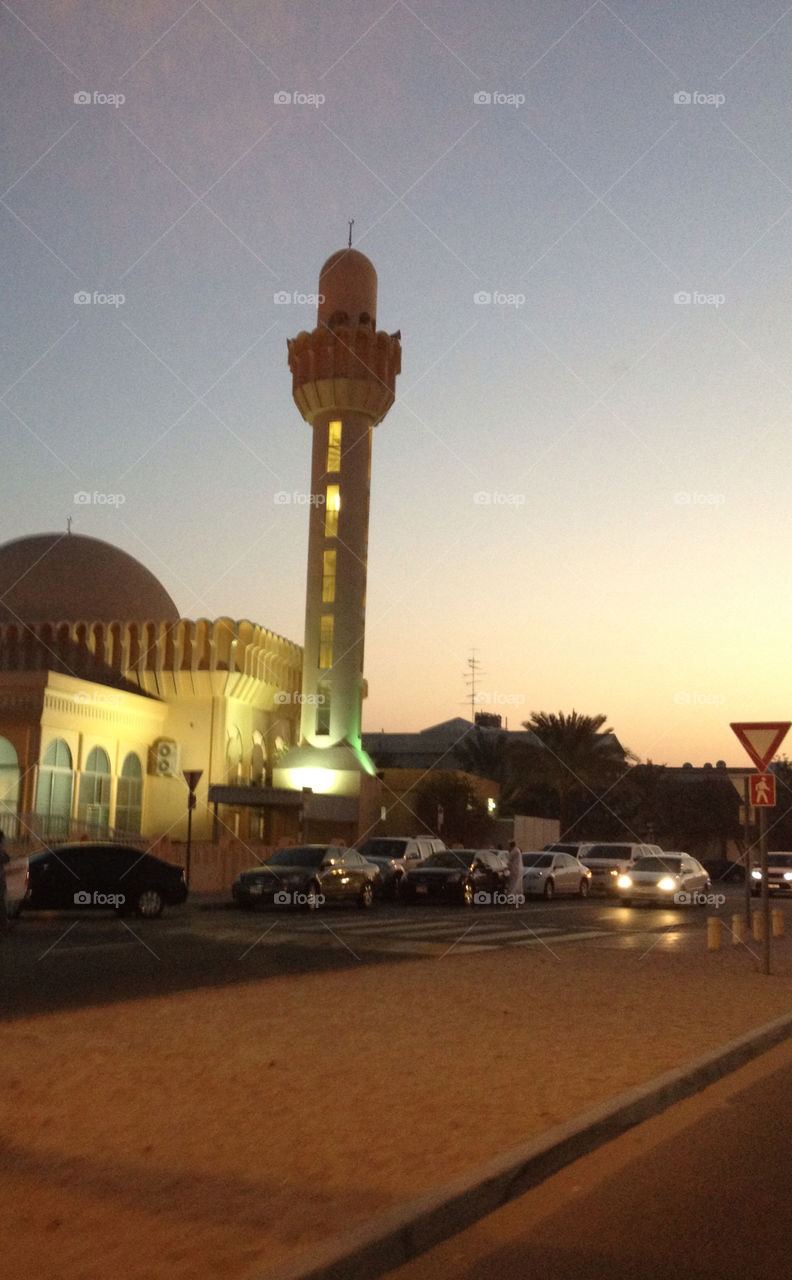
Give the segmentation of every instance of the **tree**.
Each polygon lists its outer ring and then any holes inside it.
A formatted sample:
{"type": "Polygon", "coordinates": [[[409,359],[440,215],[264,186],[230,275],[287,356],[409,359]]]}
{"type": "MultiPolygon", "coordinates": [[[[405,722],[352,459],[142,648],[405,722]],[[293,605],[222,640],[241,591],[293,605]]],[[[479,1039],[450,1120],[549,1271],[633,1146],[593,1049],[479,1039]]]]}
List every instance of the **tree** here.
{"type": "Polygon", "coordinates": [[[476,794],[470,782],[456,774],[448,772],[434,771],[427,774],[411,793],[411,805],[416,815],[427,829],[434,831],[449,844],[460,844],[466,847],[479,847],[488,845],[493,822],[486,811],[486,807],[476,794]]]}
{"type": "Polygon", "coordinates": [[[607,717],[603,715],[590,716],[582,715],[573,710],[570,714],[534,712],[524,725],[539,741],[538,746],[526,745],[521,748],[521,761],[530,786],[546,786],[556,795],[562,837],[570,826],[581,801],[596,802],[600,792],[615,784],[625,771],[625,754],[612,735],[614,731],[604,727],[607,717]]]}

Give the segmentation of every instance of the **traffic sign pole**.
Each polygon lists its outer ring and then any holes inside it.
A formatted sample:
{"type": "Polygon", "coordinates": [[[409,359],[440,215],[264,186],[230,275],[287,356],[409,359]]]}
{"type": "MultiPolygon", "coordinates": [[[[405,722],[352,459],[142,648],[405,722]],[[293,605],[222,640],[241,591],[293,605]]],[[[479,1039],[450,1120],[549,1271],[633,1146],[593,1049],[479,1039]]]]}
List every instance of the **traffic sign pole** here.
{"type": "Polygon", "coordinates": [[[766,808],[762,806],[759,810],[759,832],[761,873],[762,877],[761,886],[761,903],[763,923],[763,974],[770,975],[770,900],[768,876],[767,830],[766,817],[766,808]]]}
{"type": "MultiPolygon", "coordinates": [[[[766,772],[771,761],[792,724],[792,722],[732,722],[730,726],[760,772],[766,772]]],[[[766,810],[766,800],[759,809],[759,840],[761,879],[761,900],[763,927],[763,963],[762,970],[765,975],[770,975],[770,914],[768,870],[766,810]]]]}
{"type": "Polygon", "coordinates": [[[746,774],[743,780],[744,792],[744,853],[745,867],[744,890],[744,903],[746,936],[750,936],[752,924],[751,877],[750,824],[749,789],[749,778],[746,774]]]}

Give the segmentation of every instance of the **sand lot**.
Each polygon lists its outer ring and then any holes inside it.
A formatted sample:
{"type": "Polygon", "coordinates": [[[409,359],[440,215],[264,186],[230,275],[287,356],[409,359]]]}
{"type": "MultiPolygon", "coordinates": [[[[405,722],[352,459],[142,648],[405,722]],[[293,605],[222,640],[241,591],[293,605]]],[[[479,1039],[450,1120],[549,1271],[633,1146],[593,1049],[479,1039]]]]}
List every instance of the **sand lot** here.
{"type": "Polygon", "coordinates": [[[792,946],[787,938],[777,947],[773,976],[764,977],[744,950],[682,955],[596,950],[577,944],[553,954],[540,948],[504,950],[286,978],[17,1020],[2,1027],[2,1252],[17,1280],[154,1280],[159,1277],[243,1277],[352,1227],[392,1205],[449,1180],[522,1141],[792,1009],[792,946]]]}

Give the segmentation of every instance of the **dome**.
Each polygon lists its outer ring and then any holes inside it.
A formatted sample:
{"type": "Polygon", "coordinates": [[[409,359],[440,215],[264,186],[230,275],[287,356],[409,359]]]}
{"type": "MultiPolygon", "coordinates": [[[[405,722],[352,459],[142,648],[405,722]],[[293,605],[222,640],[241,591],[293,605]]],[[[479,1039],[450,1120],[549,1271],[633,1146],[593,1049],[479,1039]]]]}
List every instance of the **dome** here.
{"type": "Polygon", "coordinates": [[[0,622],[20,620],[29,624],[65,621],[177,621],[179,613],[171,597],[150,571],[127,553],[99,539],[80,535],[50,533],[23,538],[0,545],[0,622]]]}
{"type": "Polygon", "coordinates": [[[372,327],[376,327],[377,285],[377,276],[374,266],[366,256],[354,249],[346,248],[331,255],[321,269],[319,281],[319,294],[323,300],[318,305],[317,326],[328,325],[336,312],[346,313],[350,324],[357,325],[361,315],[366,315],[372,327]]]}

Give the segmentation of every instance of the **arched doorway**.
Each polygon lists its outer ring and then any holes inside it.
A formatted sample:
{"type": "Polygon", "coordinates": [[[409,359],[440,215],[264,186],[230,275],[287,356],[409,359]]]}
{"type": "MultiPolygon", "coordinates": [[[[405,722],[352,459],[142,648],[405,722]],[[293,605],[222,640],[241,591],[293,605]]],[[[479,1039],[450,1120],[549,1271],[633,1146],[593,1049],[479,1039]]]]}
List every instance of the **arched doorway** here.
{"type": "Polygon", "coordinates": [[[47,838],[66,839],[69,833],[74,780],[71,751],[63,739],[55,739],[47,747],[39,765],[35,812],[41,821],[41,834],[47,838]]]}

